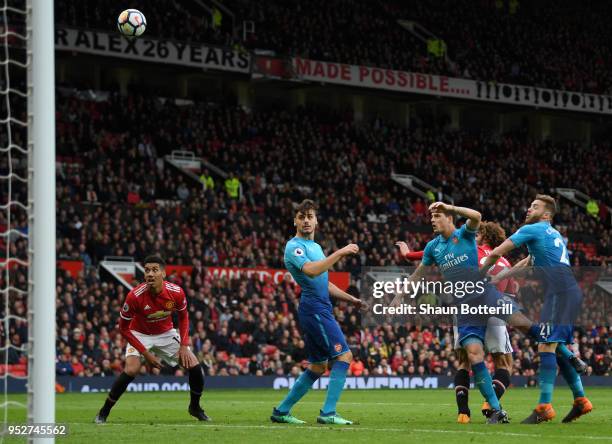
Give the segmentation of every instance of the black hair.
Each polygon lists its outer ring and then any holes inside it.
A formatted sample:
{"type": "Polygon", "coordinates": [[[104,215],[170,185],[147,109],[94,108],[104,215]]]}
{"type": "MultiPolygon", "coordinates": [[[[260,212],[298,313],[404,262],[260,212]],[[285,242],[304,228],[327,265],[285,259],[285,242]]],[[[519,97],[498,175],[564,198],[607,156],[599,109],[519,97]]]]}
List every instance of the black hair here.
{"type": "Polygon", "coordinates": [[[162,257],[158,255],[150,255],[144,258],[143,265],[151,263],[158,264],[159,264],[162,269],[165,268],[166,263],[162,257]]]}

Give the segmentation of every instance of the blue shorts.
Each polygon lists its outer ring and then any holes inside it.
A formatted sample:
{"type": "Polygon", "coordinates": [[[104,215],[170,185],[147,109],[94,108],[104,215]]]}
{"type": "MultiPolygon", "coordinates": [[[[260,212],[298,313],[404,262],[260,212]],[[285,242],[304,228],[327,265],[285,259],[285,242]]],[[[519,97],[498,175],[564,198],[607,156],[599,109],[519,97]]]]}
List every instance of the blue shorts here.
{"type": "Polygon", "coordinates": [[[569,344],[573,342],[573,336],[574,324],[581,307],[582,299],[582,291],[578,288],[562,292],[550,293],[546,294],[540,317],[540,334],[541,338],[538,342],[547,343],[553,343],[557,342],[569,344]]]}
{"type": "Polygon", "coordinates": [[[308,357],[309,362],[314,363],[320,363],[325,362],[349,351],[348,345],[338,323],[330,312],[322,312],[314,314],[298,314],[299,323],[304,337],[305,347],[308,357]]]}
{"type": "MultiPolygon", "coordinates": [[[[464,314],[458,313],[457,318],[458,341],[461,346],[464,340],[470,337],[480,339],[484,346],[488,319],[493,317],[505,320],[511,316],[507,316],[498,314],[494,315],[486,314],[464,314]]],[[[504,304],[508,304],[512,305],[512,314],[521,311],[521,310],[514,298],[503,294],[496,287],[488,284],[485,291],[481,296],[463,302],[458,300],[458,303],[466,303],[473,306],[485,305],[491,307],[498,307],[504,304]]]]}

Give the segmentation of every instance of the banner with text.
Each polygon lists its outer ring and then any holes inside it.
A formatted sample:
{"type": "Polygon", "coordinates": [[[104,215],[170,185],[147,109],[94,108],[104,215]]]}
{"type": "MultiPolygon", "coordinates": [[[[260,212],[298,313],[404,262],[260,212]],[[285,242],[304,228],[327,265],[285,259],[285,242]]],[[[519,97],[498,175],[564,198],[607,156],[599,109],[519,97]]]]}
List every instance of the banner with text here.
{"type": "MultiPolygon", "coordinates": [[[[283,269],[259,268],[214,267],[206,267],[208,275],[217,279],[221,278],[236,279],[246,276],[250,278],[252,276],[256,276],[261,280],[270,280],[276,284],[281,282],[286,278],[294,282],[289,272],[283,269]]],[[[329,281],[341,289],[346,290],[350,284],[350,274],[347,272],[328,272],[329,281]]]]}
{"type": "MultiPolygon", "coordinates": [[[[420,376],[348,376],[345,383],[345,388],[351,390],[376,390],[387,389],[400,390],[453,388],[453,378],[449,376],[426,375],[420,376]]],[[[207,390],[214,389],[263,389],[288,390],[293,386],[297,378],[290,376],[207,376],[205,385],[207,390]]],[[[189,392],[189,383],[187,377],[141,375],[127,386],[127,392],[189,392]]],[[[56,378],[56,391],[72,393],[93,393],[110,391],[115,377],[83,377],[61,376],[56,378]]],[[[612,377],[600,376],[583,376],[583,386],[593,386],[608,387],[612,386],[612,377]]],[[[26,380],[9,377],[7,387],[8,393],[26,393],[26,380]]],[[[534,385],[535,379],[522,376],[512,376],[511,380],[513,387],[525,387],[534,385]]],[[[322,377],[314,383],[313,390],[326,390],[329,383],[329,377],[322,377]]],[[[557,386],[567,385],[560,375],[556,381],[557,386]]]]}
{"type": "Polygon", "coordinates": [[[477,81],[436,75],[415,73],[379,68],[293,58],[291,67],[292,77],[303,80],[400,92],[415,93],[501,103],[551,109],[608,114],[612,114],[612,96],[554,90],[536,87],[477,81]]]}
{"type": "Polygon", "coordinates": [[[246,73],[250,72],[251,57],[249,53],[234,51],[227,49],[183,42],[152,39],[145,37],[130,39],[124,37],[117,32],[112,34],[95,31],[89,31],[61,28],[55,28],[55,50],[61,50],[136,60],[179,65],[208,69],[246,73]]]}
{"type": "MultiPolygon", "coordinates": [[[[285,278],[293,280],[289,272],[285,269],[259,268],[247,268],[209,266],[205,267],[207,275],[215,279],[238,279],[245,276],[248,277],[257,276],[260,281],[270,280],[276,284],[281,283],[285,278]]],[[[142,279],[142,275],[136,277],[136,263],[132,262],[120,262],[105,261],[101,263],[102,267],[114,275],[122,278],[125,282],[130,283],[136,278],[138,280],[142,279]]],[[[328,272],[329,281],[345,291],[350,286],[350,273],[346,272],[333,272],[328,272]]],[[[58,268],[69,272],[75,279],[84,268],[83,262],[79,261],[67,261],[58,261],[58,268]]],[[[166,271],[169,276],[175,275],[179,276],[184,273],[191,275],[193,268],[191,265],[182,265],[166,264],[166,271]]]]}

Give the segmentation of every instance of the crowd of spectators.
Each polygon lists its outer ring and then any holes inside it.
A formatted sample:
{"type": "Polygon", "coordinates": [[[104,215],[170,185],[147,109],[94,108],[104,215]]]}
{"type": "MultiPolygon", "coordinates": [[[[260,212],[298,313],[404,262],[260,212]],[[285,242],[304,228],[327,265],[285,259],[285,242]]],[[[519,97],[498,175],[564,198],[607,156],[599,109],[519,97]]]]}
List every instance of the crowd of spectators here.
{"type": "MultiPolygon", "coordinates": [[[[296,309],[299,299],[300,288],[288,280],[277,284],[254,277],[231,280],[211,278],[196,267],[191,275],[171,276],[172,280],[183,286],[188,296],[193,346],[208,375],[295,375],[305,368],[306,354],[296,321],[296,309]]],[[[57,375],[112,377],[122,370],[125,343],[116,328],[118,312],[127,291],[121,284],[101,282],[93,268],[74,279],[68,272],[59,271],[57,282],[57,375]]],[[[340,323],[355,357],[350,369],[352,376],[385,375],[424,376],[437,375],[452,376],[456,370],[457,358],[453,350],[452,331],[448,322],[374,326],[363,326],[354,307],[341,304],[335,307],[335,314],[340,323]]],[[[609,327],[595,327],[596,323],[604,324],[600,318],[602,295],[592,288],[587,293],[587,307],[575,333],[576,349],[589,365],[588,375],[610,375],[612,371],[612,353],[609,327]]],[[[532,377],[537,370],[538,360],[533,343],[517,334],[511,334],[515,363],[514,374],[532,377]]],[[[9,333],[13,344],[20,345],[28,339],[25,323],[14,322],[9,333]]],[[[24,353],[9,349],[8,364],[24,363],[24,353]]],[[[24,316],[25,302],[16,294],[15,314],[24,316]]],[[[12,272],[12,279],[22,285],[26,282],[24,272],[17,269],[12,272]]],[[[181,375],[181,370],[163,368],[161,373],[181,375]]],[[[357,293],[357,288],[351,287],[348,292],[357,293]]]]}
{"type": "MultiPolygon", "coordinates": [[[[190,275],[176,276],[172,279],[184,287],[190,300],[190,314],[194,349],[209,375],[295,375],[305,368],[306,351],[296,321],[299,287],[288,281],[277,284],[254,277],[233,280],[215,279],[195,271],[190,275]]],[[[58,374],[71,374],[85,376],[110,376],[121,370],[124,350],[122,338],[115,328],[119,308],[126,291],[121,285],[101,283],[91,273],[75,280],[67,273],[58,279],[58,374]]],[[[453,350],[452,331],[448,321],[434,324],[409,323],[395,326],[362,326],[355,308],[340,304],[334,309],[356,360],[350,366],[353,376],[394,375],[418,376],[441,375],[452,376],[456,370],[457,358],[453,350]]],[[[602,307],[594,305],[598,296],[593,294],[593,306],[587,309],[589,319],[581,320],[576,333],[576,349],[589,365],[588,375],[611,375],[612,359],[609,327],[594,327],[602,307]]],[[[538,360],[533,343],[517,334],[512,334],[516,375],[533,376],[538,367],[538,360]]],[[[169,375],[177,371],[167,368],[161,371],[169,375]]],[[[353,286],[349,291],[357,292],[353,286]]]]}
{"type": "Polygon", "coordinates": [[[112,251],[139,258],[150,244],[175,263],[191,263],[194,257],[202,258],[204,265],[263,266],[283,267],[278,251],[292,231],[293,203],[309,196],[319,203],[320,242],[328,253],[353,240],[361,245],[362,255],[340,266],[358,277],[361,265],[382,266],[397,263],[395,240],[406,239],[416,249],[431,237],[425,201],[414,196],[390,178],[390,172],[415,174],[454,199],[454,203],[477,207],[487,219],[498,221],[511,233],[521,225],[530,197],[541,191],[554,194],[554,187],[574,185],[600,201],[598,217],[587,215],[584,209],[564,201],[556,221],[575,253],[571,256],[575,265],[597,265],[610,261],[610,216],[605,202],[612,202],[612,192],[598,185],[610,179],[612,161],[608,145],[582,147],[575,143],[533,143],[518,135],[474,134],[415,124],[409,129],[399,128],[378,120],[357,125],[350,114],[314,109],[246,111],[232,106],[197,104],[182,106],[132,95],[128,99],[113,95],[101,103],[68,97],[58,101],[58,153],[62,161],[58,183],[58,226],[63,236],[58,242],[58,254],[64,258],[79,258],[84,252],[95,262],[112,251]],[[187,150],[236,175],[242,185],[243,199],[230,198],[220,177],[207,189],[164,162],[162,157],[175,149],[187,150]],[[307,175],[300,166],[309,165],[307,175]]]}
{"type": "MultiPolygon", "coordinates": [[[[361,255],[339,264],[338,269],[350,272],[353,292],[362,266],[398,264],[394,241],[405,238],[413,248],[421,248],[431,236],[425,201],[412,196],[389,178],[392,171],[417,174],[461,203],[481,208],[486,217],[501,222],[509,232],[521,224],[526,203],[512,196],[530,196],[570,181],[601,199],[609,199],[610,191],[599,186],[610,175],[610,157],[589,155],[598,146],[584,147],[573,144],[531,143],[520,135],[499,136],[450,131],[424,121],[404,130],[379,120],[356,124],[351,113],[317,109],[245,110],[226,105],[197,103],[179,106],[170,100],[111,94],[96,101],[60,94],[57,101],[57,142],[58,259],[81,260],[86,268],[78,278],[60,270],[57,282],[58,374],[111,376],[122,368],[123,341],[116,328],[119,307],[128,291],[120,284],[101,282],[96,265],[107,255],[131,256],[139,260],[152,250],[163,254],[169,263],[195,265],[192,275],[174,275],[169,278],[185,288],[189,299],[193,344],[209,375],[260,374],[295,374],[303,368],[305,354],[295,317],[300,289],[288,280],[277,285],[252,279],[212,279],[205,271],[206,265],[283,268],[281,250],[293,231],[293,203],[310,196],[320,204],[319,241],[328,253],[353,240],[361,246],[361,255]],[[220,176],[205,187],[163,161],[163,156],[175,149],[186,149],[233,174],[242,186],[242,197],[232,198],[220,176]],[[521,163],[510,160],[519,152],[521,163]],[[575,168],[579,155],[583,168],[575,168]],[[309,165],[307,175],[300,166],[309,165]]],[[[353,307],[336,306],[336,313],[356,358],[351,368],[352,375],[452,375],[456,364],[448,323],[375,327],[362,326],[353,307]]],[[[607,265],[610,259],[609,215],[588,216],[582,208],[565,204],[558,220],[575,251],[571,258],[575,265],[607,265]]],[[[577,334],[580,354],[589,362],[592,374],[610,374],[609,319],[598,319],[602,307],[587,303],[577,334]]],[[[513,334],[517,373],[531,377],[538,366],[533,344],[513,334]]],[[[27,341],[25,325],[14,321],[8,333],[15,345],[27,341]]],[[[28,280],[21,266],[10,271],[12,284],[25,290],[28,280]]],[[[10,242],[12,257],[27,258],[26,241],[10,242]]],[[[15,311],[25,314],[26,302],[24,294],[11,294],[15,311]]],[[[9,223],[17,230],[25,231],[27,219],[18,213],[9,223]]],[[[12,364],[24,361],[24,354],[12,349],[9,359],[12,364]]]]}
{"type": "MultiPolygon", "coordinates": [[[[608,43],[612,37],[609,24],[611,17],[607,2],[603,0],[591,1],[588,6],[571,0],[547,0],[535,2],[516,0],[441,0],[405,2],[394,0],[379,0],[368,2],[309,0],[269,0],[254,2],[247,0],[227,0],[222,3],[235,14],[234,20],[221,10],[221,23],[214,26],[209,13],[166,0],[158,2],[151,9],[146,1],[134,1],[132,6],[141,9],[148,18],[148,35],[174,39],[225,45],[240,44],[252,49],[274,50],[281,55],[298,55],[314,59],[411,71],[441,74],[480,80],[523,84],[574,91],[611,93],[612,82],[608,74],[612,69],[612,57],[608,43]],[[448,58],[428,54],[426,42],[419,40],[397,23],[400,19],[417,22],[446,43],[448,58]],[[246,21],[254,22],[254,33],[247,33],[244,42],[241,24],[246,21]]],[[[114,30],[117,13],[110,1],[61,0],[56,2],[56,21],[60,24],[89,29],[114,30]]]]}

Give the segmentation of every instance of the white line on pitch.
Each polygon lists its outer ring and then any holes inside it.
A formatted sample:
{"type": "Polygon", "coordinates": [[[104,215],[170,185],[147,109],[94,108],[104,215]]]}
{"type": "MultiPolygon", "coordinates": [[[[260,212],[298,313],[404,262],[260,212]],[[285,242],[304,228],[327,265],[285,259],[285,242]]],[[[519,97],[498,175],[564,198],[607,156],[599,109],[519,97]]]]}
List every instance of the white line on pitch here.
{"type": "MultiPolygon", "coordinates": [[[[412,432],[417,433],[439,433],[462,434],[487,435],[495,435],[542,438],[549,438],[552,436],[542,434],[493,431],[489,432],[458,430],[449,430],[412,428],[388,428],[362,427],[358,425],[350,427],[339,428],[322,426],[291,426],[291,429],[323,430],[331,430],[343,432],[356,432],[363,431],[408,433],[412,432]]],[[[242,429],[283,430],[288,428],[281,425],[274,426],[270,425],[249,425],[227,424],[172,424],[164,423],[164,427],[173,426],[184,427],[242,429]]],[[[563,435],[564,439],[572,438],[579,439],[601,440],[612,441],[612,437],[583,435],[563,435]]],[[[140,423],[124,422],[122,423],[107,423],[95,427],[119,426],[123,427],[130,426],[151,426],[151,423],[140,423]]],[[[69,425],[87,425],[94,426],[94,423],[69,423],[69,425]]]]}
{"type": "MultiPolygon", "coordinates": [[[[377,405],[384,406],[432,406],[431,403],[389,402],[342,402],[342,405],[369,406],[373,406],[377,405]]],[[[272,408],[273,404],[279,400],[267,401],[255,401],[235,399],[231,400],[210,400],[202,399],[202,405],[223,403],[224,404],[232,403],[239,404],[255,404],[268,405],[272,408]]],[[[62,406],[60,410],[82,410],[81,406],[76,405],[74,406],[62,406]]],[[[300,401],[299,404],[309,404],[318,405],[323,402],[317,401],[300,401]]],[[[147,407],[138,407],[141,409],[155,409],[160,408],[156,405],[151,405],[147,407]]],[[[445,403],[437,403],[436,406],[452,406],[455,404],[445,403]]]]}

